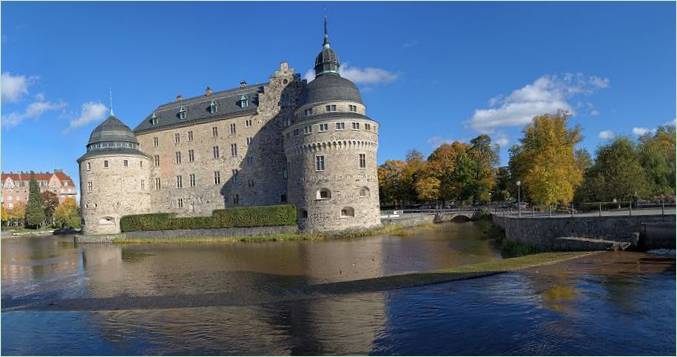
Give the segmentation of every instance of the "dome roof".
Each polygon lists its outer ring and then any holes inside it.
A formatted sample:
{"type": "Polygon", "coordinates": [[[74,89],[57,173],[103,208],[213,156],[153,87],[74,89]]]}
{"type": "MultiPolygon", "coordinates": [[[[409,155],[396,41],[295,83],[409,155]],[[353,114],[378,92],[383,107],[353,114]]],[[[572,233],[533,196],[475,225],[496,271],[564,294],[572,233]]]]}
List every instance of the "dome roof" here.
{"type": "Polygon", "coordinates": [[[347,101],[363,103],[358,89],[354,83],[347,79],[343,78],[337,74],[327,74],[327,73],[317,77],[307,85],[304,91],[303,96],[302,104],[319,103],[329,101],[347,101]]]}
{"type": "Polygon", "coordinates": [[[129,142],[138,144],[138,141],[131,129],[113,115],[111,115],[103,122],[96,127],[92,132],[87,145],[103,142],[129,142]]]}

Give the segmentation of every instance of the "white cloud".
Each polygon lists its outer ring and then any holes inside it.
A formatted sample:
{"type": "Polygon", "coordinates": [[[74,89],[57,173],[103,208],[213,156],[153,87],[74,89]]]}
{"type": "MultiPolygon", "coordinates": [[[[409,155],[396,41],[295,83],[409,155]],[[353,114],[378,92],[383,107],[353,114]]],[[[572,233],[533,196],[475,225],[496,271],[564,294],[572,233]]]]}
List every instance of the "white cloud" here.
{"type": "Polygon", "coordinates": [[[453,139],[449,139],[439,136],[433,136],[427,140],[427,143],[431,145],[432,147],[436,148],[443,144],[449,144],[453,142],[454,141],[453,139]]]}
{"type": "Polygon", "coordinates": [[[72,119],[69,126],[66,130],[68,130],[84,126],[90,123],[102,120],[105,116],[109,109],[105,105],[100,102],[88,102],[81,105],[81,111],[80,115],[76,118],[72,119]]]}
{"type": "Polygon", "coordinates": [[[39,100],[28,105],[24,112],[13,112],[6,116],[2,116],[2,125],[7,127],[11,127],[15,126],[19,124],[23,121],[27,119],[35,119],[39,117],[46,112],[56,110],[63,109],[66,105],[66,103],[62,102],[55,103],[42,100],[39,100]]]}
{"type": "MultiPolygon", "coordinates": [[[[383,69],[372,67],[365,67],[363,68],[350,66],[347,62],[339,68],[339,74],[343,77],[350,80],[356,84],[370,85],[391,83],[397,79],[399,75],[395,73],[383,69]]],[[[314,70],[310,68],[304,75],[304,79],[311,81],[315,78],[314,70]]]]}
{"type": "Polygon", "coordinates": [[[632,129],[632,133],[637,136],[642,136],[649,133],[652,133],[656,130],[652,129],[645,128],[639,127],[635,127],[632,129]]]}
{"type": "Polygon", "coordinates": [[[514,91],[508,96],[495,96],[489,100],[490,108],[476,109],[472,117],[468,122],[471,128],[483,133],[493,132],[497,127],[522,126],[528,124],[535,116],[545,114],[553,114],[559,111],[564,111],[574,114],[573,106],[569,103],[569,99],[578,95],[589,95],[600,89],[608,87],[608,79],[580,74],[567,73],[560,75],[545,75],[539,78],[532,83],[514,91]]]}
{"type": "Polygon", "coordinates": [[[603,140],[609,140],[614,138],[615,137],[615,133],[613,131],[609,130],[604,130],[599,133],[598,137],[603,140]]]}
{"type": "Polygon", "coordinates": [[[499,134],[497,134],[494,139],[494,142],[501,147],[505,147],[507,146],[509,142],[509,138],[505,134],[501,133],[499,134]]]}
{"type": "Polygon", "coordinates": [[[36,79],[36,77],[28,77],[24,75],[13,75],[7,71],[1,74],[1,80],[2,102],[17,102],[23,97],[28,94],[28,88],[36,79]]]}

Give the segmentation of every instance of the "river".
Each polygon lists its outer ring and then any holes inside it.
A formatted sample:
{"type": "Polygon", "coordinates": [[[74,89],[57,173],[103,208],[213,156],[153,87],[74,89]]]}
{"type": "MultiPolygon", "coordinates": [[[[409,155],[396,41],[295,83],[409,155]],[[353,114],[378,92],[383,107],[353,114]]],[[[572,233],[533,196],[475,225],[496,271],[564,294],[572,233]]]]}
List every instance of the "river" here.
{"type": "Polygon", "coordinates": [[[495,354],[555,355],[570,354],[675,354],[675,257],[663,258],[642,253],[611,253],[588,261],[468,280],[397,290],[355,292],[346,294],[298,297],[294,292],[306,286],[410,272],[424,271],[500,259],[500,254],[474,223],[461,223],[405,237],[386,236],[344,240],[248,243],[128,245],[91,244],[77,245],[68,237],[2,239],[2,354],[22,355],[227,354],[370,354],[458,355],[495,354]],[[65,310],[55,308],[67,300],[88,302],[65,310]]]}

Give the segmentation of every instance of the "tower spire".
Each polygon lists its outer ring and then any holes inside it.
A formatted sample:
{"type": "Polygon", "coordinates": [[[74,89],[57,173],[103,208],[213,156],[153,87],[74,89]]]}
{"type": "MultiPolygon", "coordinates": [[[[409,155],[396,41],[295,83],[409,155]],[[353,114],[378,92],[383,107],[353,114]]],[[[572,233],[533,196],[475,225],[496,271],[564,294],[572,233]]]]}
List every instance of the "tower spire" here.
{"type": "Polygon", "coordinates": [[[110,116],[114,116],[113,104],[112,89],[109,88],[109,92],[110,110],[110,116]]]}
{"type": "Polygon", "coordinates": [[[328,17],[324,16],[324,34],[323,47],[329,48],[330,46],[329,37],[327,27],[327,18],[328,17]]]}

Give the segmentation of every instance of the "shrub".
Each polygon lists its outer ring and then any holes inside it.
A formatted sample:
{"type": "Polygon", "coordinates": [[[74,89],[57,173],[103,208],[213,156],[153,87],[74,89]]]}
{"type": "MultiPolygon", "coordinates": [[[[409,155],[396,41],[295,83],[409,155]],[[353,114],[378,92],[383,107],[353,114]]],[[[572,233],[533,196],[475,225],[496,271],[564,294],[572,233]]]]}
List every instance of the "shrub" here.
{"type": "Polygon", "coordinates": [[[163,213],[134,215],[122,216],[120,223],[122,232],[164,230],[193,229],[227,228],[236,227],[279,226],[296,224],[296,211],[293,205],[276,205],[272,206],[262,206],[242,207],[214,210],[210,217],[177,217],[171,213],[163,213]]]}

